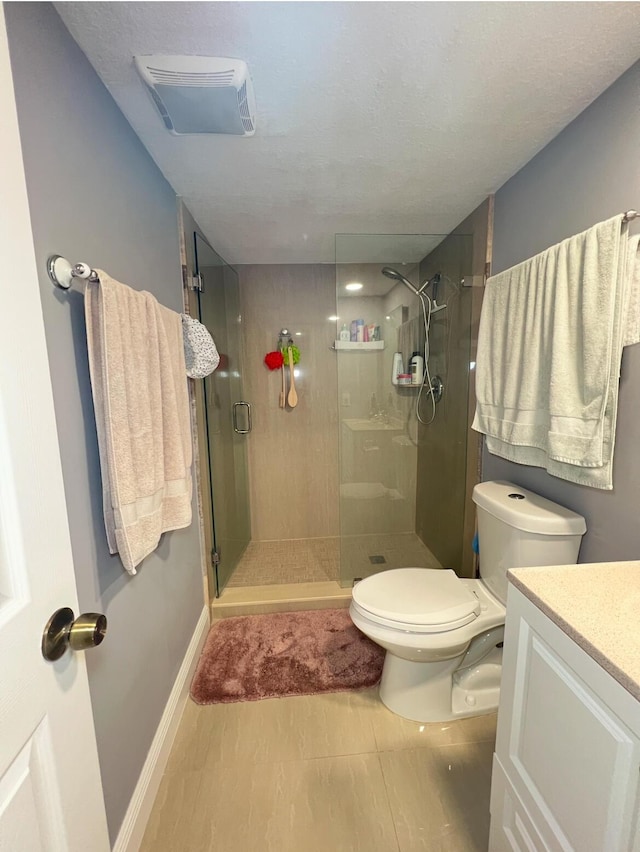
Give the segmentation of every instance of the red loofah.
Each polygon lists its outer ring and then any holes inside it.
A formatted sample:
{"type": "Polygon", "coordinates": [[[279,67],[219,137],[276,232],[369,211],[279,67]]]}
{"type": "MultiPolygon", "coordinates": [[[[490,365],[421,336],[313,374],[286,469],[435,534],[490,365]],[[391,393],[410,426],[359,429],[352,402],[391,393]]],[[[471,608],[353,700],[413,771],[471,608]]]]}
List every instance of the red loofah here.
{"type": "Polygon", "coordinates": [[[265,365],[271,370],[275,370],[280,369],[283,365],[284,361],[283,354],[278,351],[268,352],[264,359],[265,365]]]}

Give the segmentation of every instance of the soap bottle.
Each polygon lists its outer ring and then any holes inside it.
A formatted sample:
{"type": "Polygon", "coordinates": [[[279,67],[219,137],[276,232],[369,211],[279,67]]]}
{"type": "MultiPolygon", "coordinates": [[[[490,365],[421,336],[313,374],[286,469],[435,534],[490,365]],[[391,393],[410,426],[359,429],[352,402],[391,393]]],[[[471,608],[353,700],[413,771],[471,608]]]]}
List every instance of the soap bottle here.
{"type": "Polygon", "coordinates": [[[397,386],[398,384],[398,376],[403,373],[403,366],[402,353],[396,352],[393,357],[392,368],[392,375],[391,377],[392,385],[397,386]]]}
{"type": "Polygon", "coordinates": [[[340,332],[339,338],[341,342],[349,342],[351,338],[351,334],[349,329],[345,323],[344,323],[340,332]]]}
{"type": "Polygon", "coordinates": [[[410,360],[409,369],[411,376],[411,385],[418,385],[422,384],[424,373],[424,359],[417,350],[413,354],[410,360]]]}

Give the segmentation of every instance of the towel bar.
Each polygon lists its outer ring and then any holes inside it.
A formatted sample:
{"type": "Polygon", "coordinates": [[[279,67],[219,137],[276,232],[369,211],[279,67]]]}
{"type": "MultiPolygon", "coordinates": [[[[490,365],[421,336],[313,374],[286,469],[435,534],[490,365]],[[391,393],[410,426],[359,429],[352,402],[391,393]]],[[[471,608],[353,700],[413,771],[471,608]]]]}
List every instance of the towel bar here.
{"type": "Polygon", "coordinates": [[[640,212],[639,212],[635,210],[628,210],[624,215],[623,220],[624,222],[628,222],[640,216],[640,212]]]}
{"type": "Polygon", "coordinates": [[[70,289],[74,278],[82,279],[95,283],[99,283],[99,278],[96,272],[86,263],[78,263],[72,266],[67,259],[59,255],[51,255],[47,261],[47,270],[49,277],[54,285],[60,289],[65,290],[70,289]]]}

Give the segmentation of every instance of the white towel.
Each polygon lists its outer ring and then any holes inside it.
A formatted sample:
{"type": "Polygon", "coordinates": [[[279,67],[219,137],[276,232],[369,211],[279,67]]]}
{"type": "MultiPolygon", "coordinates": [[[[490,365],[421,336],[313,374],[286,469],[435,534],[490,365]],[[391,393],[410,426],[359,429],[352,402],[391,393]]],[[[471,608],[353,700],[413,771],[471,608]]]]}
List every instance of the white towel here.
{"type": "Polygon", "coordinates": [[[479,334],[476,375],[477,408],[472,428],[485,434],[488,451],[515,462],[544,467],[552,475],[597,488],[611,489],[619,377],[623,345],[640,341],[640,277],[638,273],[638,237],[629,240],[623,216],[616,216],[488,280],[485,292],[479,334]]]}
{"type": "Polygon", "coordinates": [[[97,270],[100,284],[86,284],[85,309],[89,362],[101,464],[105,525],[110,553],[118,553],[126,570],[133,575],[142,559],[155,549],[163,532],[188,526],[191,522],[191,472],[192,450],[181,315],[161,306],[150,293],[135,291],[97,270]]]}

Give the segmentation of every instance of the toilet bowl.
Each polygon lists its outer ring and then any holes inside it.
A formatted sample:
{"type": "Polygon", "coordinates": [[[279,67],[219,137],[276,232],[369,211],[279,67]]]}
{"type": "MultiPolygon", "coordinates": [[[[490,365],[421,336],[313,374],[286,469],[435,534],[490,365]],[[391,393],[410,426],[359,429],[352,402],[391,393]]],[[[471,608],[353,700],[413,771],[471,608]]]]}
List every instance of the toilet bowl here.
{"type": "Polygon", "coordinates": [[[475,487],[473,497],[477,507],[480,550],[480,579],[460,579],[454,571],[410,567],[381,572],[359,582],[354,588],[349,612],[356,627],[387,651],[380,686],[380,699],[394,713],[419,722],[444,721],[491,712],[498,707],[504,629],[508,568],[575,563],[586,526],[584,517],[509,482],[485,482],[475,487]]]}
{"type": "Polygon", "coordinates": [[[404,568],[381,572],[355,585],[350,610],[352,621],[361,631],[387,651],[380,686],[380,698],[389,709],[403,717],[419,721],[439,721],[490,712],[498,706],[501,648],[490,660],[491,670],[479,671],[482,662],[502,642],[506,607],[477,580],[461,580],[450,570],[404,568]],[[452,705],[452,675],[456,672],[468,669],[472,664],[476,670],[475,682],[459,689],[455,709],[452,705]],[[478,648],[472,658],[468,653],[475,641],[478,648]]]}

